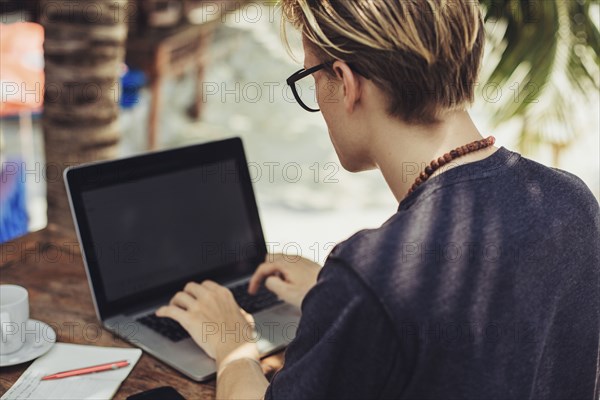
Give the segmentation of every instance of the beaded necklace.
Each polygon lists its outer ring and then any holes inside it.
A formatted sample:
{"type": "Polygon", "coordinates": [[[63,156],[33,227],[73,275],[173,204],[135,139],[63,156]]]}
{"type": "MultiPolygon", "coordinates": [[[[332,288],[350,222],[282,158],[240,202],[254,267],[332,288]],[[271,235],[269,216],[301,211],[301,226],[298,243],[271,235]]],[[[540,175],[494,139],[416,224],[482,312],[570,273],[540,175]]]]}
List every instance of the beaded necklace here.
{"type": "Polygon", "coordinates": [[[419,175],[409,190],[406,196],[413,192],[416,188],[428,179],[436,170],[455,159],[459,157],[475,151],[483,149],[492,145],[495,143],[495,136],[489,136],[489,137],[466,144],[450,151],[437,159],[432,160],[430,164],[419,175]]]}

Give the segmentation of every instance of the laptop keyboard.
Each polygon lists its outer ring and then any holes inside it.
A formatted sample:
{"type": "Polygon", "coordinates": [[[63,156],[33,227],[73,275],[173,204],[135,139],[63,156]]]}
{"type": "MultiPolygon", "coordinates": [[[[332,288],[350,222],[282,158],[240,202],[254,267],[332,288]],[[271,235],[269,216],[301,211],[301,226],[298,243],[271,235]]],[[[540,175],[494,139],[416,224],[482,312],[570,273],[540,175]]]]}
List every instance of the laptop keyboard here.
{"type": "Polygon", "coordinates": [[[277,296],[261,285],[257,293],[253,295],[248,294],[248,283],[244,283],[230,288],[233,294],[233,295],[240,307],[250,314],[255,313],[276,304],[282,303],[282,301],[277,298],[277,296]]]}
{"type": "MultiPolygon", "coordinates": [[[[230,288],[237,302],[243,310],[249,313],[255,313],[276,304],[283,303],[275,295],[262,285],[256,295],[251,295],[247,293],[248,283],[243,283],[230,288]]],[[[157,317],[153,312],[145,316],[138,318],[137,321],[174,342],[178,342],[182,340],[191,337],[180,324],[173,319],[157,317]]]]}
{"type": "Polygon", "coordinates": [[[186,330],[176,321],[170,318],[158,317],[153,313],[137,319],[137,321],[174,342],[178,342],[182,340],[190,337],[186,330]]]}

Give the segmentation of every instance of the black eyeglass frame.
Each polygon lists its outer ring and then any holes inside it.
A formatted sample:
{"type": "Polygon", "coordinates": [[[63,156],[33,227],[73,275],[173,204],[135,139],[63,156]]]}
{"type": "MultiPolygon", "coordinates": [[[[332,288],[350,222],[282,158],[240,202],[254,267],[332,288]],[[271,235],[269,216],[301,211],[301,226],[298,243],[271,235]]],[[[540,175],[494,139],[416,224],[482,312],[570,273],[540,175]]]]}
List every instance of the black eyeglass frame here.
{"type": "MultiPolygon", "coordinates": [[[[333,64],[336,60],[332,60],[315,66],[307,69],[301,69],[297,71],[288,78],[287,78],[286,82],[291,88],[295,98],[298,103],[301,107],[307,111],[312,112],[319,112],[321,109],[314,109],[307,106],[302,100],[297,90],[295,83],[300,80],[328,66],[333,64]]],[[[364,75],[359,72],[356,67],[349,65],[350,68],[356,72],[364,76],[364,75]]]]}

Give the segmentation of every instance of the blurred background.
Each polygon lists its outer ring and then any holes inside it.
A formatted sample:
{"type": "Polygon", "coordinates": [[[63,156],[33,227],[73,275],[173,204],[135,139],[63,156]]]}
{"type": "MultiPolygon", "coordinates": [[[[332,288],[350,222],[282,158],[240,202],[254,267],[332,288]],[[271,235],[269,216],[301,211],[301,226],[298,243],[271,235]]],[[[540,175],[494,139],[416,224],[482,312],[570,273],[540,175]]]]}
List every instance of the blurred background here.
{"type": "MultiPolygon", "coordinates": [[[[280,14],[275,1],[158,0],[18,1],[0,0],[0,144],[2,168],[0,178],[0,243],[49,225],[71,232],[73,228],[61,174],[68,165],[141,153],[234,136],[243,137],[269,251],[295,253],[322,263],[332,246],[360,229],[379,226],[396,211],[397,203],[377,170],[353,175],[341,169],[320,114],[304,112],[295,102],[284,80],[301,67],[302,55],[299,36],[290,36],[295,59],[286,52],[280,37],[280,14]]],[[[546,165],[572,172],[583,179],[598,199],[600,192],[600,5],[596,0],[481,0],[487,30],[487,46],[472,116],[483,135],[493,134],[499,144],[546,165]]]]}

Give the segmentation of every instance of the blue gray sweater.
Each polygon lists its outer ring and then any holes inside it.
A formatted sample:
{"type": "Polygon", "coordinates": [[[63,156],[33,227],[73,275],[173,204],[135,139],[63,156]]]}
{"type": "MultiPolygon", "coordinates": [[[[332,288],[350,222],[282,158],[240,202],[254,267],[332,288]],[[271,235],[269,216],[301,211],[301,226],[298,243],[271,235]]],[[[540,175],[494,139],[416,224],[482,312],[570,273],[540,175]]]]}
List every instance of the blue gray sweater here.
{"type": "Polygon", "coordinates": [[[286,351],[284,367],[273,377],[265,399],[373,399],[597,399],[600,325],[600,212],[598,202],[581,179],[567,172],[541,165],[503,147],[486,159],[458,166],[425,182],[401,202],[397,212],[378,229],[362,230],[333,248],[315,286],[305,297],[297,336],[286,351]]]}

